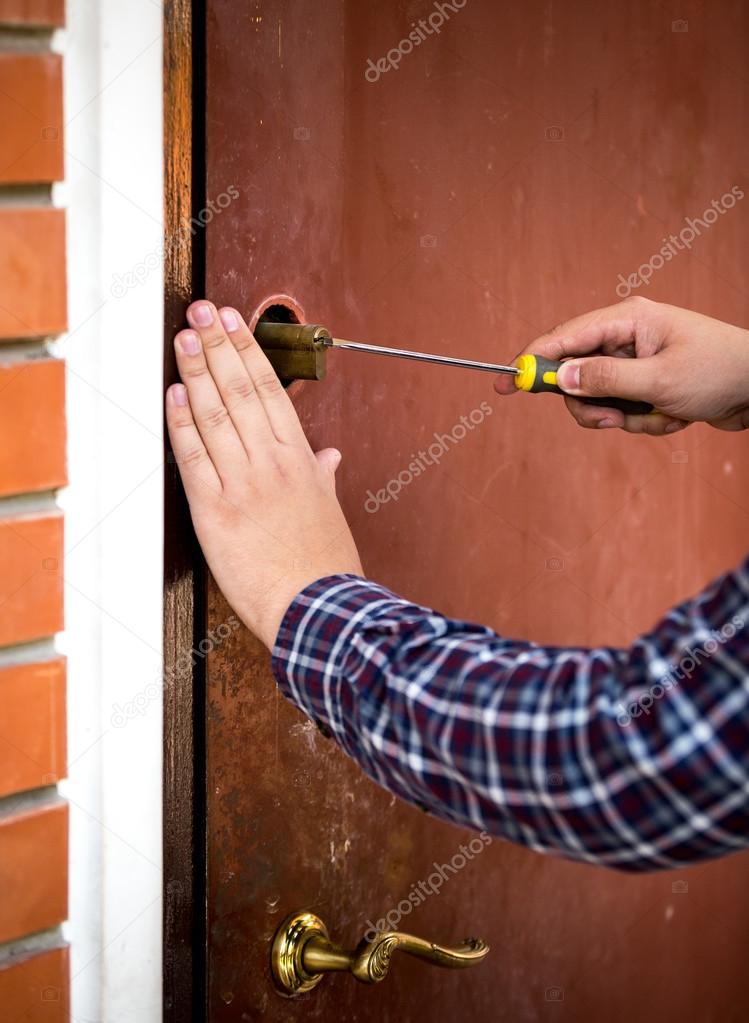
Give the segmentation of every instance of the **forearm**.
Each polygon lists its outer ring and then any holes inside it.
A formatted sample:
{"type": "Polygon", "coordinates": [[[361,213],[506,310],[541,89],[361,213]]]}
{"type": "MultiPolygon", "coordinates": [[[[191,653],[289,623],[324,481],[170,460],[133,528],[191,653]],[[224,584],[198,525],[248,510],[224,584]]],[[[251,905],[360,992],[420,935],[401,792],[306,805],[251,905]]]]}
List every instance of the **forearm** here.
{"type": "Polygon", "coordinates": [[[746,575],[739,571],[724,579],[719,588],[677,608],[629,650],[550,649],[502,638],[484,627],[445,618],[355,576],[335,576],[312,584],[295,599],[284,618],[274,650],[274,671],[285,693],[332,734],[369,775],[392,792],[446,819],[483,829],[534,848],[628,869],[652,869],[718,855],[747,841],[732,836],[747,832],[746,798],[729,808],[731,799],[748,780],[747,755],[727,768],[721,731],[729,728],[733,751],[738,730],[749,750],[749,697],[738,676],[746,659],[746,643],[740,629],[710,657],[710,671],[700,670],[649,707],[625,725],[623,717],[635,696],[657,683],[668,666],[677,667],[684,646],[695,646],[700,628],[720,628],[734,617],[748,616],[746,575]],[[690,714],[715,733],[713,744],[701,742],[699,728],[689,731],[690,714]],[[733,691],[743,706],[733,708],[730,726],[721,717],[733,691]]]}

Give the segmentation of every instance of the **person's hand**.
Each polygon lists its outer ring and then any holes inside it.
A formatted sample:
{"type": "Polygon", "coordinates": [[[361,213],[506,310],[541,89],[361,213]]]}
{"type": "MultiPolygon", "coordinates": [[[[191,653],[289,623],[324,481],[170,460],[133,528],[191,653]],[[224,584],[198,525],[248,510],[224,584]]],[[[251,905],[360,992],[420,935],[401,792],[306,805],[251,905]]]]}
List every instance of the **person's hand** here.
{"type": "MultiPolygon", "coordinates": [[[[570,396],[613,397],[648,401],[662,414],[631,416],[614,409],[586,404],[573,397],[564,398],[568,408],[580,426],[591,428],[620,427],[632,433],[664,434],[676,432],[694,421],[705,421],[720,429],[737,430],[749,428],[749,331],[697,313],[635,296],[613,306],[588,313],[568,321],[531,343],[524,351],[557,360],[570,359],[557,374],[557,382],[570,396]]],[[[516,391],[512,378],[503,377],[494,382],[497,392],[507,394],[516,391]]]]}
{"type": "Polygon", "coordinates": [[[272,648],[282,617],[296,594],[314,580],[336,573],[363,573],[356,547],[336,497],[334,476],[341,454],[333,448],[313,454],[292,404],[270,364],[239,313],[228,307],[217,312],[213,304],[202,300],[191,305],[186,316],[193,329],[180,331],[175,338],[177,363],[182,383],[173,385],[167,390],[166,415],[170,439],[186,492],[196,533],[213,576],[232,608],[268,648],[272,648]]]}

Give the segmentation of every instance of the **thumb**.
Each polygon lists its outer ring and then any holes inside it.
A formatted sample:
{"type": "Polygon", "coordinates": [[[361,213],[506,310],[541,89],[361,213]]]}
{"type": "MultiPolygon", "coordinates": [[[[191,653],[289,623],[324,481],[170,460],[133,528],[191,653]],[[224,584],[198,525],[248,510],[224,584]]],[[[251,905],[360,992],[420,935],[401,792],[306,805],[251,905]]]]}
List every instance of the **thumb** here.
{"type": "Polygon", "coordinates": [[[557,373],[557,383],[567,394],[579,396],[604,397],[617,397],[635,400],[652,401],[657,371],[653,363],[653,357],[638,358],[592,357],[581,359],[574,359],[563,362],[557,373]]]}
{"type": "Polygon", "coordinates": [[[327,448],[315,453],[315,457],[318,463],[330,483],[331,487],[335,488],[335,473],[342,459],[341,452],[334,448],[327,448]]]}

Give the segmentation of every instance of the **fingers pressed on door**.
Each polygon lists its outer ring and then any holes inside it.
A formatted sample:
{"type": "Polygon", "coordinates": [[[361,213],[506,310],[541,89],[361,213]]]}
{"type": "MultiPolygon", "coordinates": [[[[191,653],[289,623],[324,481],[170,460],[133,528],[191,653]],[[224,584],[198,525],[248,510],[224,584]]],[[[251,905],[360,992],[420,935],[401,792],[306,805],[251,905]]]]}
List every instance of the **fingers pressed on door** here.
{"type": "Polygon", "coordinates": [[[275,437],[283,443],[307,443],[300,421],[289,397],[265,354],[253,336],[243,318],[235,308],[225,307],[218,311],[223,324],[235,349],[256,389],[266,413],[275,437]]]}
{"type": "Polygon", "coordinates": [[[183,330],[175,336],[175,350],[179,374],[186,388],[191,412],[203,443],[219,477],[224,484],[245,474],[249,468],[247,454],[209,370],[199,334],[193,330],[183,330]]]}
{"type": "Polygon", "coordinates": [[[264,448],[275,439],[268,416],[257,387],[235,347],[230,340],[221,317],[213,304],[203,299],[192,304],[187,311],[187,319],[195,331],[199,334],[207,365],[221,398],[238,433],[247,454],[252,459],[261,460],[264,448]]]}
{"type": "Polygon", "coordinates": [[[199,499],[201,491],[207,488],[214,493],[221,493],[221,482],[197,428],[191,411],[186,387],[182,384],[174,384],[167,390],[166,413],[167,426],[173,452],[181,474],[188,500],[199,499]]]}

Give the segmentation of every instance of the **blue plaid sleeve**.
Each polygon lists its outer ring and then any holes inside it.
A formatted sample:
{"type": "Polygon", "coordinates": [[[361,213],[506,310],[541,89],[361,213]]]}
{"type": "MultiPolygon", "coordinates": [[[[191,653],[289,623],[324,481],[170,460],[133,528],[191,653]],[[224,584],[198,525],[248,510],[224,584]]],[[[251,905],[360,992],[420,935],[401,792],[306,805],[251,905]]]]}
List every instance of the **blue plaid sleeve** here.
{"type": "Polygon", "coordinates": [[[749,560],[698,595],[669,612],[657,626],[627,649],[550,648],[504,638],[491,630],[406,601],[385,588],[355,575],[338,575],[315,581],[297,596],[285,614],[273,652],[273,671],[283,692],[343,748],[376,782],[405,800],[441,818],[514,841],[535,850],[632,871],[674,867],[719,856],[749,846],[749,610],[749,560]]]}

